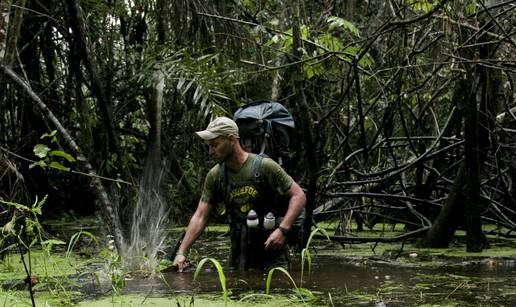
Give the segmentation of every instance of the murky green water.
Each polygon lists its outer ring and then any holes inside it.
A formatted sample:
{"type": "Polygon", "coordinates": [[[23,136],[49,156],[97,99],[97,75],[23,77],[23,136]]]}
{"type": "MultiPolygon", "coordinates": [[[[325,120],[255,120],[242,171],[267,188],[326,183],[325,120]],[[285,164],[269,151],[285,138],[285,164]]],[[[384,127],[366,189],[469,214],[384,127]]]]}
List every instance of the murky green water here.
{"type": "MultiPolygon", "coordinates": [[[[294,305],[303,304],[329,306],[516,306],[516,247],[509,245],[504,257],[490,258],[483,254],[478,257],[443,257],[427,250],[418,250],[407,244],[401,252],[393,249],[400,249],[399,245],[379,245],[373,250],[372,246],[367,244],[344,247],[322,242],[311,251],[312,267],[309,275],[305,266],[305,276],[301,282],[300,254],[293,254],[289,271],[296,285],[280,272],[275,272],[272,281],[271,293],[277,301],[246,299],[248,295],[264,295],[266,286],[267,272],[261,271],[238,272],[227,269],[227,258],[230,243],[227,237],[220,236],[220,232],[212,232],[202,236],[194,246],[194,261],[208,256],[220,260],[225,270],[231,305],[241,306],[241,299],[252,305],[294,305]],[[294,291],[295,287],[307,288],[302,294],[294,291]],[[515,256],[510,256],[513,249],[515,256]]],[[[121,293],[130,295],[130,301],[112,298],[104,303],[96,302],[97,306],[136,306],[148,304],[155,306],[189,306],[192,297],[197,299],[195,306],[203,306],[208,302],[223,306],[220,282],[217,273],[212,266],[206,266],[195,281],[192,272],[183,273],[169,272],[149,278],[128,274],[121,293]]],[[[81,302],[85,307],[94,303],[90,300],[112,295],[110,281],[103,278],[105,269],[89,255],[76,256],[72,260],[59,258],[55,263],[49,259],[45,266],[53,269],[60,268],[44,282],[62,283],[61,295],[67,291],[80,291],[61,303],[52,300],[50,306],[66,305],[81,302]],[[76,269],[79,258],[85,261],[80,269],[76,269]]],[[[16,273],[15,260],[8,263],[2,261],[1,272],[3,289],[4,305],[16,306],[28,303],[28,295],[20,292],[24,299],[12,300],[13,290],[24,290],[23,282],[14,288],[15,281],[24,275],[16,273]]],[[[35,295],[40,298],[48,294],[48,289],[59,288],[40,286],[35,295]]],[[[47,274],[40,267],[39,276],[47,274]]],[[[35,263],[42,265],[40,259],[35,263]]]]}
{"type": "MultiPolygon", "coordinates": [[[[312,250],[312,271],[308,275],[305,268],[305,276],[301,284],[301,267],[299,254],[294,254],[289,272],[298,286],[310,290],[317,298],[314,304],[342,306],[346,305],[383,306],[417,306],[421,305],[456,306],[490,305],[516,306],[516,270],[515,261],[510,258],[446,258],[435,256],[424,256],[422,251],[403,251],[399,258],[393,259],[388,251],[382,253],[390,256],[377,255],[354,257],[349,257],[353,252],[339,246],[327,245],[318,251],[312,250]],[[344,251],[348,257],[341,256],[344,251]]],[[[127,281],[126,288],[129,292],[147,293],[151,292],[164,294],[173,292],[188,293],[220,293],[220,286],[217,273],[212,268],[203,272],[198,280],[194,282],[192,273],[164,273],[166,283],[157,279],[144,281],[140,280],[127,281]]],[[[232,295],[236,299],[248,293],[264,293],[266,285],[267,272],[260,271],[238,272],[226,270],[227,282],[232,295]]],[[[227,239],[213,235],[205,235],[195,246],[199,255],[220,259],[225,268],[229,243],[227,239]]],[[[272,283],[272,293],[287,294],[292,293],[293,283],[282,274],[276,271],[272,283]]]]}

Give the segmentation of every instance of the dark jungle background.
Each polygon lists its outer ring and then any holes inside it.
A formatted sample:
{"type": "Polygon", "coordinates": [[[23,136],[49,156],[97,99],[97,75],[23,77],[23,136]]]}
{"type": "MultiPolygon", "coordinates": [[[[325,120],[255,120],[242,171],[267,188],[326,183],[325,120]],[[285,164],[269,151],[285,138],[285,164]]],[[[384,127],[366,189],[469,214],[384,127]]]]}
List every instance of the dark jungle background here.
{"type": "MultiPolygon", "coordinates": [[[[268,99],[280,102],[293,114],[297,127],[287,169],[306,191],[309,222],[338,221],[343,235],[351,220],[361,230],[384,222],[404,224],[408,236],[419,237],[421,246],[446,247],[459,229],[467,232],[467,251],[478,251],[489,247],[481,226],[490,223],[498,236],[513,237],[516,224],[516,146],[515,57],[516,5],[513,1],[353,0],[288,1],[112,0],[66,0],[61,1],[5,0],[0,1],[0,199],[28,205],[48,194],[42,219],[96,216],[108,233],[116,232],[118,218],[124,226],[129,224],[128,207],[146,168],[153,176],[163,170],[162,190],[169,212],[169,223],[183,226],[195,208],[207,170],[213,165],[204,144],[194,134],[216,116],[230,116],[241,106],[255,100],[268,99]]],[[[2,227],[12,218],[12,207],[0,205],[2,227]]],[[[337,233],[331,239],[347,242],[348,238],[337,233]]]]}

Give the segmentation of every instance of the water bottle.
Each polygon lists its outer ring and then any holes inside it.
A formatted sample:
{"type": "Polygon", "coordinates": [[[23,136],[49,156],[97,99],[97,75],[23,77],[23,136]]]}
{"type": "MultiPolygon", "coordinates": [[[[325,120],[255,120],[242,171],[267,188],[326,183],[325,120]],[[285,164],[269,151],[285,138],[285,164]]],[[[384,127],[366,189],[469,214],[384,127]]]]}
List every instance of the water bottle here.
{"type": "Polygon", "coordinates": [[[271,212],[270,212],[266,214],[264,218],[263,225],[264,229],[269,230],[275,229],[274,228],[276,223],[274,214],[271,212]]]}
{"type": "Polygon", "coordinates": [[[251,209],[248,213],[247,218],[247,226],[250,228],[255,228],[259,225],[259,221],[258,216],[255,211],[251,209]]]}

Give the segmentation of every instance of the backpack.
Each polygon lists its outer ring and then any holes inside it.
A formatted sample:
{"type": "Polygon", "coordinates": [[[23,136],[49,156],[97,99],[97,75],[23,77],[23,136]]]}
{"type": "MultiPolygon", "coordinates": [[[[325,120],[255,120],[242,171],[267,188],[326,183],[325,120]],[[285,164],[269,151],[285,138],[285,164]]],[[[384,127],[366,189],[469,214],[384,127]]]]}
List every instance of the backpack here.
{"type": "Polygon", "coordinates": [[[238,126],[241,145],[245,150],[262,156],[271,158],[284,167],[292,156],[290,149],[292,145],[295,126],[293,118],[289,112],[284,106],[277,102],[265,100],[258,100],[250,103],[238,109],[234,115],[234,120],[238,126]]]}

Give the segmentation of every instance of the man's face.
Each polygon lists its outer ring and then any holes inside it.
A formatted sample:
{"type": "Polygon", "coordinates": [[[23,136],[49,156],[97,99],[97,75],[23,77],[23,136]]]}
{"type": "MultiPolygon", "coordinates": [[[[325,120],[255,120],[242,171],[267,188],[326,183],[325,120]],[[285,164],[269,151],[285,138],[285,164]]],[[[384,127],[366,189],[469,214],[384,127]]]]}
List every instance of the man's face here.
{"type": "Polygon", "coordinates": [[[212,140],[206,142],[209,147],[209,153],[213,158],[219,162],[225,162],[230,158],[233,153],[233,147],[230,137],[220,136],[212,140]]]}

